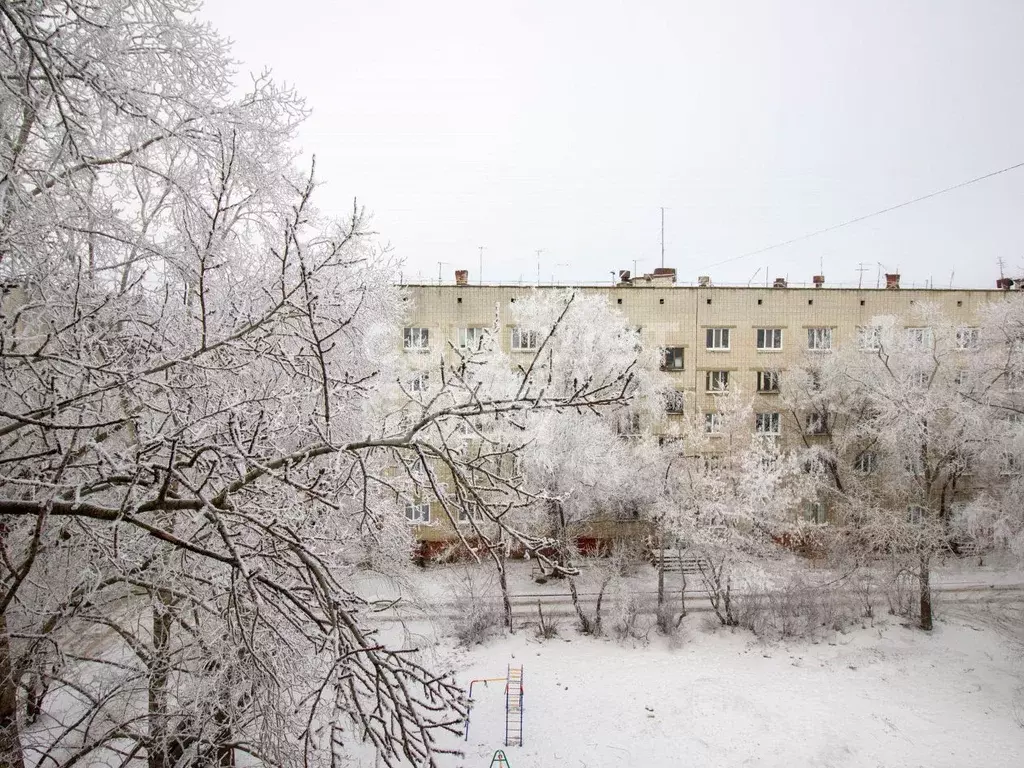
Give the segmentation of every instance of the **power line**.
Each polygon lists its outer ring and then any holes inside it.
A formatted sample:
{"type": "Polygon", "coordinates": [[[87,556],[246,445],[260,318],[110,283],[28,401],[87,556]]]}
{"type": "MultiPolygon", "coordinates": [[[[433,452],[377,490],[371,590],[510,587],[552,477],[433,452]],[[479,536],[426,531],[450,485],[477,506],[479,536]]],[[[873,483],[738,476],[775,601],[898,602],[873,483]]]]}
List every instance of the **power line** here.
{"type": "Polygon", "coordinates": [[[916,198],[809,233],[781,242],[707,265],[712,267],[740,260],[786,246],[866,220],[887,213],[903,208],[1011,171],[1024,167],[1023,162],[992,172],[916,198]]]}

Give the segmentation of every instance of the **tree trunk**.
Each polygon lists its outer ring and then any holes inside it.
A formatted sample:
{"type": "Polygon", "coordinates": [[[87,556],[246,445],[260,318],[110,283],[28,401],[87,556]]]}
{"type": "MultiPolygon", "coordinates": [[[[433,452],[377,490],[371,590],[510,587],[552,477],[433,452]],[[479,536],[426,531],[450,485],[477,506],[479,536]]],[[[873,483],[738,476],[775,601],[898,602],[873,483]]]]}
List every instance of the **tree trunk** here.
{"type": "Polygon", "coordinates": [[[663,541],[662,530],[657,530],[657,631],[665,635],[669,635],[669,610],[665,603],[665,541],[663,541]]]}
{"type": "Polygon", "coordinates": [[[169,768],[171,761],[169,753],[169,737],[167,713],[167,688],[169,673],[169,653],[172,619],[164,594],[158,591],[154,598],[152,622],[152,640],[153,646],[148,693],[149,743],[147,751],[148,757],[148,768],[169,768]]]}
{"type": "Polygon", "coordinates": [[[13,677],[13,667],[5,615],[0,613],[0,768],[24,768],[24,761],[21,746],[17,715],[18,705],[17,684],[13,677]]]}
{"type": "Polygon", "coordinates": [[[932,605],[930,583],[930,553],[926,552],[922,552],[920,558],[919,574],[920,592],[920,629],[927,631],[932,630],[933,624],[932,605]]]}
{"type": "Polygon", "coordinates": [[[504,544],[502,540],[502,532],[499,528],[498,543],[498,550],[496,554],[495,560],[497,568],[503,604],[503,623],[510,633],[514,631],[512,617],[512,607],[508,587],[506,569],[506,553],[504,544]]]}

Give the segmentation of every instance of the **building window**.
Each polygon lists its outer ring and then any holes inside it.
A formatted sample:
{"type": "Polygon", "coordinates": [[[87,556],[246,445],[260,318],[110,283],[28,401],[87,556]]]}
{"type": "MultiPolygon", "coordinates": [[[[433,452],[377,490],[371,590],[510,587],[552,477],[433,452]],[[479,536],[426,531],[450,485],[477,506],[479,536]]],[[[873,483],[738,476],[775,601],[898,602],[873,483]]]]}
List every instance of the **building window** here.
{"type": "Polygon", "coordinates": [[[780,413],[776,412],[755,413],[755,432],[759,435],[778,436],[781,431],[781,422],[780,413]]]}
{"type": "Polygon", "coordinates": [[[482,327],[458,328],[458,349],[479,350],[484,337],[486,333],[486,329],[482,327]]]}
{"type": "Polygon", "coordinates": [[[832,328],[824,327],[808,328],[808,349],[814,351],[830,351],[832,348],[832,328]]]}
{"type": "Polygon", "coordinates": [[[1006,373],[1006,389],[1010,392],[1018,392],[1024,389],[1024,371],[1018,370],[1008,370],[1006,373]]]}
{"type": "Polygon", "coordinates": [[[408,522],[415,524],[428,524],[430,521],[430,506],[429,502],[407,502],[405,506],[405,515],[408,522]]]}
{"type": "Polygon", "coordinates": [[[858,346],[861,351],[870,352],[875,352],[881,350],[881,327],[876,325],[870,326],[859,326],[857,330],[858,332],[858,346]]]}
{"type": "Polygon", "coordinates": [[[1000,466],[1000,474],[1005,476],[1018,474],[1020,471],[1020,462],[1015,454],[1008,452],[1004,452],[1001,457],[1000,466]]]}
{"type": "Polygon", "coordinates": [[[931,349],[932,345],[932,329],[927,327],[914,327],[906,329],[906,334],[907,344],[911,349],[926,350],[931,349]]]}
{"type": "Polygon", "coordinates": [[[516,327],[511,328],[511,349],[515,351],[527,351],[536,350],[538,346],[538,337],[536,331],[527,330],[516,327]]]}
{"type": "Polygon", "coordinates": [[[682,371],[684,368],[684,347],[670,347],[665,349],[665,353],[663,369],[669,371],[682,371]]]}
{"type": "Polygon", "coordinates": [[[721,470],[722,465],[721,456],[716,454],[707,454],[703,456],[703,471],[705,475],[716,474],[721,470]]]}
{"type": "Polygon", "coordinates": [[[429,387],[429,372],[424,371],[416,374],[409,380],[409,391],[413,393],[425,393],[429,387]]]}
{"type": "Polygon", "coordinates": [[[483,522],[484,517],[481,509],[478,505],[467,502],[470,507],[468,510],[465,506],[459,507],[457,515],[457,522],[460,524],[469,524],[471,520],[477,523],[483,522]]]}
{"type": "Polygon", "coordinates": [[[616,430],[619,435],[626,436],[636,436],[640,434],[641,430],[641,425],[640,414],[636,412],[627,412],[620,415],[616,423],[616,430]]]}
{"type": "Polygon", "coordinates": [[[774,370],[757,371],[757,392],[764,394],[777,394],[779,391],[779,372],[774,370]]]}
{"type": "Polygon", "coordinates": [[[708,434],[719,434],[722,432],[723,422],[722,414],[711,412],[707,412],[705,415],[705,424],[704,431],[708,434]]]}
{"type": "Polygon", "coordinates": [[[816,435],[821,435],[828,434],[828,415],[818,412],[813,412],[807,415],[806,430],[807,434],[816,435]]]}
{"type": "Polygon", "coordinates": [[[685,399],[683,391],[673,391],[668,393],[666,400],[666,412],[673,414],[682,414],[685,410],[685,399]]]}
{"type": "Polygon", "coordinates": [[[429,349],[429,329],[425,328],[420,328],[406,327],[404,330],[404,349],[408,350],[425,351],[429,349]]]}
{"type": "Polygon", "coordinates": [[[782,348],[782,329],[778,328],[756,329],[756,348],[759,350],[778,350],[782,348]]]}
{"type": "Polygon", "coordinates": [[[729,378],[729,371],[719,370],[706,372],[706,392],[717,393],[725,392],[728,390],[729,378]]]}
{"type": "Polygon", "coordinates": [[[919,505],[909,505],[907,512],[907,522],[913,525],[919,525],[923,523],[927,515],[925,508],[919,505]]]}
{"type": "Polygon", "coordinates": [[[708,328],[706,331],[706,348],[709,350],[728,351],[730,348],[730,329],[726,328],[708,328]]]}
{"type": "Polygon", "coordinates": [[[854,462],[854,470],[863,474],[871,474],[875,472],[877,467],[877,454],[870,451],[863,451],[856,456],[854,462]]]}
{"type": "Polygon", "coordinates": [[[970,350],[977,349],[980,344],[980,330],[977,328],[959,328],[956,332],[955,346],[959,350],[970,350]]]}
{"type": "Polygon", "coordinates": [[[931,375],[928,371],[914,371],[910,373],[909,382],[912,387],[919,390],[923,390],[928,388],[930,383],[931,375]]]}
{"type": "Polygon", "coordinates": [[[824,503],[820,501],[804,500],[802,507],[804,521],[815,524],[823,524],[827,523],[827,518],[826,509],[824,503]]]}

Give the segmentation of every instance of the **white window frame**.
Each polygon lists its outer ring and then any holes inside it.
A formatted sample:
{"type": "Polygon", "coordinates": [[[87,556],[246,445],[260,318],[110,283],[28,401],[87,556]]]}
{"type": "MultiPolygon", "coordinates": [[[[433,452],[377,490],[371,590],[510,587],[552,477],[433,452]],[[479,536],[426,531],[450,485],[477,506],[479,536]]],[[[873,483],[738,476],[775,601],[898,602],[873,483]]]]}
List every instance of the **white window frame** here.
{"type": "Polygon", "coordinates": [[[412,376],[409,382],[408,388],[411,393],[425,393],[429,388],[429,384],[430,376],[429,371],[420,371],[412,376]]]}
{"type": "Polygon", "coordinates": [[[806,434],[811,435],[824,435],[828,434],[828,415],[817,411],[813,411],[807,414],[806,421],[806,434]]]}
{"type": "MultiPolygon", "coordinates": [[[[471,525],[471,516],[462,505],[457,509],[457,524],[462,525],[471,525]]],[[[481,523],[484,521],[484,517],[482,509],[478,505],[474,505],[472,513],[472,522],[481,523]]]]}
{"type": "Polygon", "coordinates": [[[410,501],[405,503],[405,516],[408,523],[415,525],[425,525],[430,523],[430,502],[416,502],[410,501]]]}
{"type": "Polygon", "coordinates": [[[923,390],[928,388],[931,378],[931,373],[927,371],[911,371],[909,377],[909,383],[914,389],[923,390]]]}
{"type": "Polygon", "coordinates": [[[827,510],[823,501],[817,500],[804,500],[802,507],[803,518],[805,522],[813,524],[823,525],[827,523],[827,510]]]}
{"type": "Polygon", "coordinates": [[[778,394],[780,391],[780,373],[778,370],[770,369],[768,370],[758,370],[756,373],[756,391],[761,394],[778,394]]]}
{"type": "Polygon", "coordinates": [[[472,351],[480,348],[481,342],[487,333],[487,328],[482,326],[459,327],[457,340],[458,344],[458,348],[463,350],[468,349],[472,351]]]}
{"type": "Polygon", "coordinates": [[[729,386],[730,372],[727,370],[708,370],[705,377],[706,381],[706,387],[705,391],[709,393],[723,393],[728,392],[729,386]]]}
{"type": "Polygon", "coordinates": [[[663,362],[662,369],[666,371],[681,371],[685,370],[685,348],[680,346],[674,347],[666,347],[663,362]]]}
{"type": "Polygon", "coordinates": [[[912,525],[918,525],[922,524],[927,516],[927,510],[922,505],[912,504],[907,507],[907,522],[912,525]]]}
{"type": "Polygon", "coordinates": [[[831,352],[833,348],[832,344],[833,340],[833,327],[808,327],[808,350],[818,352],[831,352]]]}
{"type": "Polygon", "coordinates": [[[421,327],[404,327],[403,348],[407,351],[416,351],[421,352],[429,350],[429,328],[421,327]]]}
{"type": "Polygon", "coordinates": [[[959,351],[969,351],[978,349],[980,346],[980,328],[974,327],[962,327],[956,329],[955,348],[959,351]]]}
{"type": "Polygon", "coordinates": [[[1001,454],[1000,461],[1000,465],[999,473],[1003,476],[1010,476],[1020,473],[1020,464],[1015,453],[1009,451],[1005,451],[1001,454]]]}
{"type": "Polygon", "coordinates": [[[616,423],[616,431],[620,436],[629,437],[640,436],[642,427],[640,412],[632,411],[627,411],[618,415],[616,423]]]}
{"type": "Polygon", "coordinates": [[[685,393],[681,390],[672,390],[667,393],[666,400],[666,412],[670,414],[683,414],[685,411],[685,393]]]}
{"type": "Polygon", "coordinates": [[[524,329],[518,326],[513,326],[510,330],[510,349],[513,351],[537,351],[539,344],[538,335],[537,331],[524,329]]]}
{"type": "Polygon", "coordinates": [[[755,433],[762,436],[779,436],[781,433],[781,414],[778,412],[759,412],[755,414],[755,433]]]}
{"type": "Polygon", "coordinates": [[[910,349],[925,350],[930,350],[933,345],[933,333],[931,327],[909,327],[905,329],[907,344],[910,349]]]}
{"type": "Polygon", "coordinates": [[[720,435],[722,432],[724,421],[722,414],[715,412],[706,412],[704,430],[705,434],[714,435],[720,435]]]}
{"type": "Polygon", "coordinates": [[[783,349],[783,329],[779,328],[758,328],[755,335],[756,341],[756,349],[759,351],[777,351],[783,349]]]}
{"type": "Polygon", "coordinates": [[[857,330],[858,336],[858,347],[863,352],[878,352],[881,348],[881,339],[882,327],[878,325],[868,325],[866,326],[858,326],[857,330]]]}
{"type": "Polygon", "coordinates": [[[724,327],[706,328],[706,349],[709,351],[730,351],[730,328],[724,327]]]}
{"type": "Polygon", "coordinates": [[[878,460],[877,454],[873,451],[863,451],[854,458],[854,470],[859,473],[867,475],[872,474],[877,470],[878,460]]]}

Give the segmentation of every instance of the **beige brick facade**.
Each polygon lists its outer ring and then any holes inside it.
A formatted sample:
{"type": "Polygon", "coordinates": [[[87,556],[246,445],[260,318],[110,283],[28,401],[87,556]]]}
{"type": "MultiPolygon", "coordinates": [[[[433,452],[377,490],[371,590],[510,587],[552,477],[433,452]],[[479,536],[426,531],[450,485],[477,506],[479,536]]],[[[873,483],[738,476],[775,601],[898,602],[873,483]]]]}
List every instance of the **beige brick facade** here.
{"type": "MultiPolygon", "coordinates": [[[[630,325],[639,328],[645,342],[662,348],[683,348],[682,370],[668,372],[684,395],[686,414],[713,412],[715,397],[707,392],[708,371],[728,371],[729,387],[739,387],[744,394],[757,392],[757,371],[783,371],[807,359],[810,329],[830,329],[815,333],[815,342],[829,340],[832,349],[858,344],[858,329],[879,315],[910,315],[916,304],[935,304],[947,318],[968,327],[977,323],[979,310],[989,302],[1003,300],[1008,293],[997,290],[786,288],[748,287],[678,287],[670,285],[612,285],[572,288],[583,293],[605,295],[610,304],[624,313],[630,325]],[[758,349],[758,330],[781,331],[781,349],[758,349]],[[708,329],[728,329],[728,349],[707,349],[708,329]]],[[[565,290],[556,286],[408,285],[408,327],[428,329],[431,352],[459,343],[459,329],[479,327],[492,328],[497,319],[504,348],[510,351],[513,302],[526,298],[534,291],[565,290]]],[[[756,394],[755,412],[782,412],[777,394],[756,394]]],[[[790,414],[780,413],[782,442],[799,433],[790,414]]],[[[723,333],[715,332],[712,341],[721,345],[723,333]]],[[[767,346],[779,336],[765,333],[767,346]]],[[[652,425],[657,432],[665,426],[652,425]]]]}

